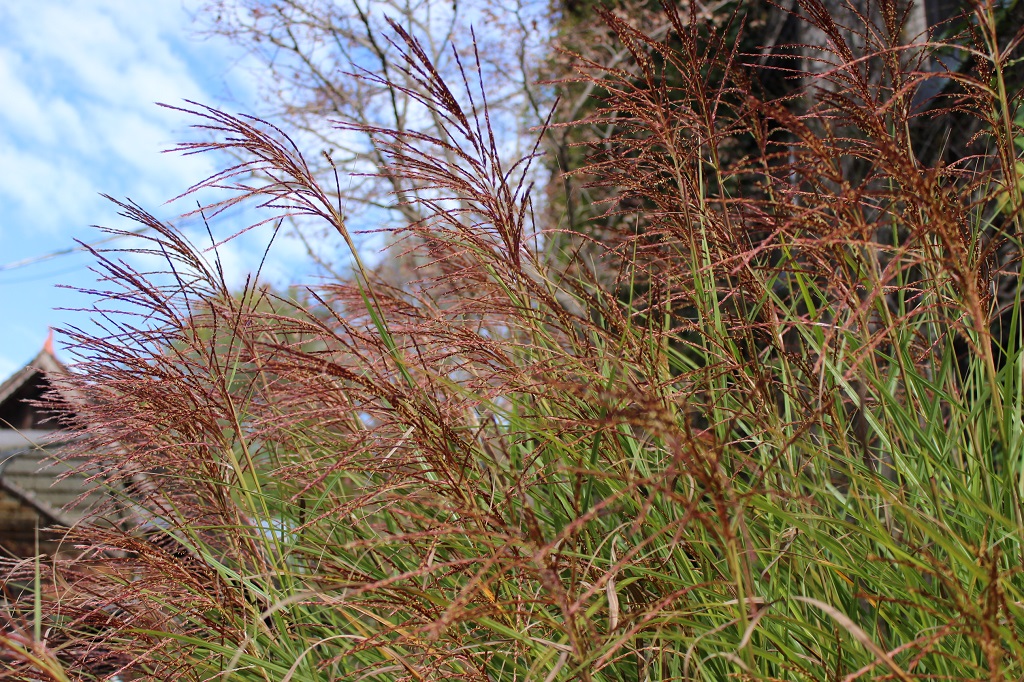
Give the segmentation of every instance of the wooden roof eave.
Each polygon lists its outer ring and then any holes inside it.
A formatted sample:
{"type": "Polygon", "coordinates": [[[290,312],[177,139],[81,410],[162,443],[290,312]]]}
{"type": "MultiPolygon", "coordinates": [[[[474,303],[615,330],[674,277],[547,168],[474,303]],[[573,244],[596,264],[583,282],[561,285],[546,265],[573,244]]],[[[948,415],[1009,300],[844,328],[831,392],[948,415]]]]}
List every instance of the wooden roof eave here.
{"type": "MultiPolygon", "coordinates": [[[[2,405],[16,394],[19,389],[33,381],[39,376],[55,375],[59,377],[70,375],[70,370],[52,354],[49,348],[44,348],[28,363],[0,384],[0,405],[2,405]]],[[[64,402],[70,407],[81,401],[81,396],[77,390],[73,388],[57,386],[50,382],[50,387],[55,390],[64,402]]],[[[0,424],[0,428],[5,428],[6,424],[0,424]]]]}
{"type": "Polygon", "coordinates": [[[73,526],[74,521],[70,516],[40,500],[32,492],[25,489],[4,477],[0,477],[0,489],[35,511],[44,519],[47,525],[57,525],[67,527],[73,526]]]}
{"type": "Polygon", "coordinates": [[[3,403],[38,374],[43,373],[67,374],[69,370],[49,352],[43,350],[32,360],[0,385],[0,403],[3,403]]]}

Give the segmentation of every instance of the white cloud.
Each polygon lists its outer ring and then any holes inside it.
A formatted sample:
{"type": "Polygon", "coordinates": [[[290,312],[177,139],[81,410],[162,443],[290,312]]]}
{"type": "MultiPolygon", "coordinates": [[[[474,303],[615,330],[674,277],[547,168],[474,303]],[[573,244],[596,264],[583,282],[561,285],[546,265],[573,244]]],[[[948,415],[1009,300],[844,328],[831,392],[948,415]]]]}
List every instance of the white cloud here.
{"type": "MultiPolygon", "coordinates": [[[[87,227],[92,224],[129,228],[100,193],[131,199],[164,220],[195,208],[194,198],[168,207],[163,203],[230,162],[210,155],[161,154],[178,142],[202,139],[204,134],[187,127],[196,122],[183,113],[155,106],[157,101],[180,106],[186,98],[230,109],[255,111],[257,84],[244,55],[222,41],[195,39],[189,13],[201,0],[145,2],[134,0],[37,0],[0,3],[0,316],[6,321],[4,342],[0,346],[0,380],[38,352],[48,326],[89,325],[81,313],[53,312],[54,307],[87,307],[90,301],[53,285],[91,286],[94,277],[84,269],[85,257],[43,263],[43,267],[3,270],[6,264],[72,246],[72,236],[91,241],[101,236],[87,227]]],[[[228,283],[238,288],[258,265],[274,227],[268,223],[218,248],[228,283]]],[[[303,243],[284,229],[278,236],[261,278],[281,287],[301,279],[308,258],[303,243]]],[[[221,240],[254,218],[235,210],[214,223],[215,236],[221,240]]],[[[199,249],[210,244],[203,225],[196,220],[181,222],[199,249]]],[[[140,269],[164,269],[156,257],[136,259],[140,269]]],[[[327,241],[315,246],[331,251],[327,241]]]]}
{"type": "MultiPolygon", "coordinates": [[[[255,91],[244,70],[236,67],[242,57],[227,44],[195,39],[187,6],[171,0],[144,3],[137,0],[36,0],[0,4],[0,315],[7,321],[5,340],[0,346],[0,379],[37,351],[48,324],[83,323],[82,316],[52,312],[54,307],[83,305],[83,301],[52,284],[88,285],[93,277],[82,270],[68,273],[65,266],[4,270],[3,265],[73,245],[72,236],[96,238],[88,224],[124,225],[113,205],[98,196],[102,192],[120,198],[129,197],[165,219],[189,207],[162,204],[213,171],[224,161],[210,157],[160,153],[179,141],[197,138],[186,114],[157,107],[155,101],[178,105],[187,99],[218,105],[227,85],[244,99],[255,91]]],[[[239,270],[247,259],[231,256],[239,270]]]]}
{"type": "Polygon", "coordinates": [[[177,103],[186,98],[209,100],[217,96],[207,92],[181,53],[190,48],[180,8],[172,12],[173,3],[105,2],[55,2],[11,3],[2,15],[5,28],[0,30],[5,48],[0,51],[0,117],[5,124],[0,132],[0,160],[5,171],[0,193],[4,198],[4,240],[15,239],[10,223],[25,223],[14,216],[31,217],[35,229],[54,230],[96,222],[97,193],[125,194],[146,202],[163,202],[214,168],[211,162],[160,154],[185,127],[183,115],[154,106],[157,99],[177,103]]]}

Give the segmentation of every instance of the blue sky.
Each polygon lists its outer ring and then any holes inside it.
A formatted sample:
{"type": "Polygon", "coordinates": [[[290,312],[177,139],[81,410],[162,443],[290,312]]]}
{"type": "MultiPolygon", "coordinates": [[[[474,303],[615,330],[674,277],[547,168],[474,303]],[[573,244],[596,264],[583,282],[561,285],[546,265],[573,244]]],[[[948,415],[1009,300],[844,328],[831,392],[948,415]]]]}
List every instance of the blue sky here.
{"type": "MultiPolygon", "coordinates": [[[[76,239],[92,244],[105,236],[91,225],[133,228],[101,194],[132,200],[165,221],[196,208],[194,197],[169,205],[167,201],[235,161],[210,155],[187,156],[164,152],[181,142],[207,138],[188,127],[195,122],[183,113],[159,107],[156,102],[182,106],[189,99],[235,113],[258,113],[271,107],[259,97],[277,85],[255,58],[221,36],[204,36],[194,16],[207,0],[35,0],[0,3],[0,319],[5,333],[0,337],[0,381],[32,358],[44,344],[49,327],[76,326],[93,332],[88,313],[64,309],[87,308],[94,300],[58,285],[87,288],[95,285],[91,256],[83,252],[47,257],[74,248],[76,239]]],[[[278,236],[261,277],[277,286],[307,282],[316,274],[302,242],[286,232],[278,236]]],[[[266,225],[218,249],[229,283],[238,286],[260,261],[272,228],[266,225]]],[[[471,9],[463,12],[485,26],[482,43],[496,64],[512,64],[521,43],[506,41],[492,15],[471,9]]],[[[490,123],[509,136],[513,155],[524,142],[517,107],[526,101],[514,80],[488,88],[514,87],[503,122],[492,115],[490,123]]],[[[225,238],[258,219],[243,211],[217,220],[213,225],[216,238],[225,238]]],[[[358,219],[363,229],[373,230],[387,223],[386,211],[367,211],[358,219]]],[[[334,260],[344,251],[313,232],[309,235],[322,256],[334,260]]],[[[205,228],[195,220],[181,226],[193,243],[206,244],[205,228]]],[[[380,234],[362,238],[363,258],[379,258],[380,234]]],[[[536,0],[523,5],[534,22],[543,22],[546,3],[536,0]]],[[[545,29],[528,32],[529,51],[541,49],[545,29]]]]}
{"type": "MultiPolygon", "coordinates": [[[[256,89],[244,56],[224,39],[201,37],[191,18],[198,3],[193,0],[37,0],[0,3],[0,219],[0,315],[5,329],[0,344],[0,380],[31,358],[44,343],[48,326],[88,325],[88,315],[55,309],[88,305],[89,299],[55,285],[89,285],[95,279],[88,270],[90,259],[81,253],[16,266],[20,262],[73,246],[74,237],[89,242],[102,236],[89,225],[128,226],[101,192],[120,198],[129,197],[162,218],[172,218],[195,205],[165,205],[166,201],[218,169],[218,158],[160,153],[178,142],[196,138],[185,115],[157,107],[155,101],[177,104],[188,98],[236,112],[256,110],[256,89]]],[[[244,277],[245,243],[224,254],[235,277],[244,277]]]]}

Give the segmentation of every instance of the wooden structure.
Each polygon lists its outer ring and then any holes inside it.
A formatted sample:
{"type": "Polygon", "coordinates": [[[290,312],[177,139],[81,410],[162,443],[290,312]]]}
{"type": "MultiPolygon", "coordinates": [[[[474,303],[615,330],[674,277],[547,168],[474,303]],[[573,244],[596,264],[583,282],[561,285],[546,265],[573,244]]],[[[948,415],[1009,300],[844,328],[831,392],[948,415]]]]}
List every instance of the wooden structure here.
{"type": "Polygon", "coordinates": [[[95,498],[70,507],[88,489],[84,475],[61,476],[71,468],[67,463],[54,463],[51,459],[54,449],[61,445],[56,420],[33,403],[52,388],[47,376],[63,374],[69,370],[54,357],[52,346],[49,341],[42,351],[26,365],[0,385],[0,558],[29,557],[37,554],[37,530],[38,534],[38,550],[51,555],[60,549],[61,533],[44,530],[54,526],[71,526],[81,518],[83,511],[95,498]]]}

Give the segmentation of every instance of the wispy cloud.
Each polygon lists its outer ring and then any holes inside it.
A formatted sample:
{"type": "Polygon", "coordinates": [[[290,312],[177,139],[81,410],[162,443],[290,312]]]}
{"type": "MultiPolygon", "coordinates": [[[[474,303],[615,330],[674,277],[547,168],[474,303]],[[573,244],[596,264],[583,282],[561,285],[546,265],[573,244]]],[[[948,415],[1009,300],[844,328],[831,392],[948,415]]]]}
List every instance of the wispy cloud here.
{"type": "MultiPolygon", "coordinates": [[[[161,202],[212,168],[208,159],[165,156],[157,161],[156,155],[171,145],[186,123],[179,114],[156,107],[157,100],[177,103],[186,98],[210,101],[219,96],[209,88],[214,79],[194,67],[187,54],[205,47],[188,39],[188,15],[173,3],[140,3],[115,0],[91,1],[11,3],[3,10],[3,46],[0,56],[0,87],[6,94],[0,112],[5,125],[0,137],[0,160],[9,178],[0,188],[6,207],[2,235],[8,239],[18,237],[18,226],[9,224],[11,213],[32,218],[33,230],[64,232],[70,225],[94,222],[103,206],[96,193],[129,194],[143,203],[161,202]]],[[[225,62],[207,65],[211,71],[225,62]]]]}
{"type": "MultiPolygon", "coordinates": [[[[184,114],[158,107],[155,102],[180,104],[185,98],[215,104],[226,102],[230,85],[235,109],[253,94],[243,70],[228,71],[240,58],[228,44],[197,40],[190,22],[191,3],[120,0],[38,0],[30,3],[4,3],[0,9],[0,183],[0,312],[8,332],[0,350],[0,374],[32,355],[45,337],[47,324],[82,323],[82,319],[52,311],[56,307],[80,305],[84,303],[53,287],[57,283],[85,284],[91,280],[84,258],[56,261],[31,269],[3,270],[2,265],[67,246],[73,238],[94,239],[90,224],[121,224],[114,207],[99,196],[101,192],[133,199],[162,217],[173,217],[185,207],[160,207],[166,201],[216,169],[216,158],[160,153],[192,135],[184,114]]],[[[248,259],[241,243],[230,256],[241,274],[248,259]]]]}

